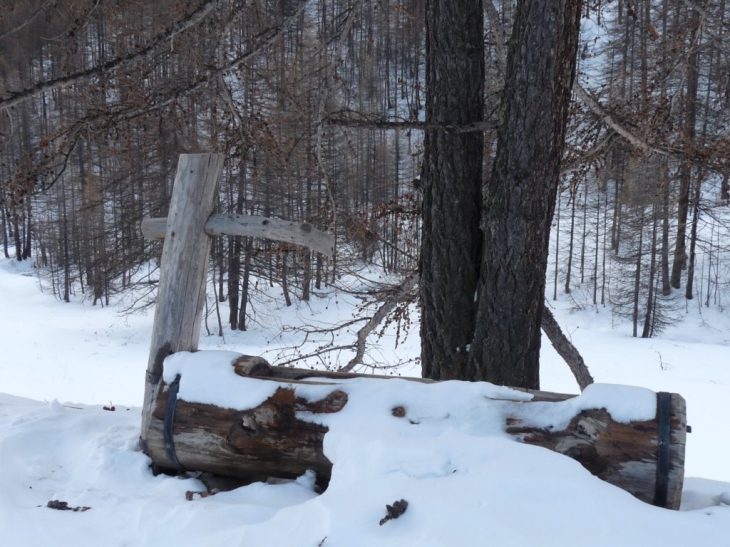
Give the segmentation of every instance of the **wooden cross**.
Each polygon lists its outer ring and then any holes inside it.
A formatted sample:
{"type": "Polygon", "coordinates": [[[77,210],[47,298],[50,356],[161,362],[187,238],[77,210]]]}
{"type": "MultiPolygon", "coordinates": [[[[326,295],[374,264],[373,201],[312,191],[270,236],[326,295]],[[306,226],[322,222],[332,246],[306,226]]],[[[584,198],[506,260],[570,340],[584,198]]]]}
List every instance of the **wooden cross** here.
{"type": "Polygon", "coordinates": [[[150,419],[151,405],[162,374],[164,359],[176,351],[197,351],[206,291],[207,269],[211,240],[211,236],[234,235],[250,236],[288,242],[308,247],[323,254],[332,255],[334,248],[334,236],[314,228],[310,223],[297,223],[256,216],[213,214],[215,200],[223,168],[224,155],[207,154],[184,154],[180,156],[167,218],[145,219],[142,223],[142,233],[148,239],[165,239],[160,266],[160,275],[150,351],[146,376],[140,445],[145,451],[147,427],[150,419]]]}

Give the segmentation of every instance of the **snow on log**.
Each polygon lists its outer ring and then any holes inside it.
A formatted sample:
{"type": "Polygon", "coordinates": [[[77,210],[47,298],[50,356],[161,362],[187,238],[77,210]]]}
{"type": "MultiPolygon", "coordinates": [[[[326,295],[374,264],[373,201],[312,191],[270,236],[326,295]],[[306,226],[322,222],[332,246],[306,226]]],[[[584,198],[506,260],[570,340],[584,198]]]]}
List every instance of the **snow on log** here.
{"type": "MultiPolygon", "coordinates": [[[[316,229],[312,224],[305,222],[294,222],[259,216],[253,216],[241,214],[220,214],[216,213],[209,216],[205,224],[205,233],[210,236],[235,235],[262,238],[290,243],[307,247],[330,257],[334,251],[334,235],[316,229]]],[[[147,218],[142,221],[141,228],[144,238],[153,240],[164,239],[166,232],[167,218],[147,218]]]]}
{"type": "MultiPolygon", "coordinates": [[[[483,394],[475,399],[486,408],[498,430],[520,442],[543,447],[573,458],[594,475],[656,506],[679,509],[683,481],[686,425],[684,399],[678,394],[656,393],[640,388],[592,384],[579,396],[505,388],[485,383],[437,382],[417,380],[400,384],[386,407],[372,403],[373,385],[382,393],[389,377],[274,367],[261,358],[222,352],[215,368],[203,362],[205,352],[196,352],[197,366],[181,366],[190,359],[177,354],[166,360],[164,377],[153,406],[147,434],[146,451],[157,468],[164,471],[201,471],[256,481],[268,477],[295,478],[310,470],[315,471],[321,486],[327,485],[333,467],[322,449],[329,416],[348,420],[356,414],[341,413],[349,403],[387,414],[417,428],[424,418],[410,407],[404,391],[446,389],[483,394]]],[[[432,393],[426,390],[420,400],[428,400],[432,393]]]]}

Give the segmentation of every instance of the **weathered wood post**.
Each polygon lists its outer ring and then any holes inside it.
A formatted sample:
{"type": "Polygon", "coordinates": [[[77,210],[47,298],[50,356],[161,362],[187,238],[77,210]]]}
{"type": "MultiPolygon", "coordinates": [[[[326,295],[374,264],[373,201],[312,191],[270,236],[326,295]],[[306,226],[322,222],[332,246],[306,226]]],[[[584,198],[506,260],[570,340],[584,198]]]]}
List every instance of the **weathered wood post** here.
{"type": "Polygon", "coordinates": [[[146,453],[146,441],[151,409],[161,377],[163,361],[170,354],[179,351],[195,351],[198,345],[205,293],[209,252],[211,238],[205,233],[205,225],[214,208],[214,202],[222,172],[224,159],[223,154],[185,154],[180,156],[172,194],[160,267],[160,276],[150,352],[146,376],[140,442],[140,446],[146,453]]]}
{"type": "MultiPolygon", "coordinates": [[[[210,236],[229,234],[262,237],[304,245],[325,254],[332,254],[334,237],[307,224],[243,215],[213,215],[214,202],[223,165],[222,154],[196,154],[180,156],[168,218],[143,221],[143,234],[150,239],[165,237],[160,268],[160,279],[146,379],[140,446],[160,469],[174,471],[202,471],[243,478],[266,476],[293,478],[312,468],[326,483],[332,468],[322,449],[326,427],[315,420],[300,419],[299,413],[326,414],[340,411],[347,404],[348,396],[336,383],[363,375],[272,367],[261,358],[241,356],[231,363],[235,373],[255,382],[277,382],[275,393],[254,408],[234,409],[179,399],[178,390],[183,374],[163,382],[163,362],[171,353],[197,350],[206,288],[210,236]],[[312,401],[296,393],[297,386],[326,385],[331,391],[322,400],[312,401]]],[[[564,401],[574,396],[532,391],[533,401],[504,399],[505,407],[512,405],[512,412],[505,416],[505,432],[525,443],[542,446],[573,458],[595,475],[658,507],[679,508],[683,481],[686,416],[684,399],[677,394],[658,393],[655,419],[625,423],[615,421],[604,407],[578,410],[566,428],[558,430],[533,423],[531,413],[522,413],[520,408],[533,403],[564,401]]],[[[407,409],[396,405],[391,412],[396,419],[406,417],[407,409]]],[[[239,384],[242,391],[252,385],[239,384]]],[[[220,382],[231,382],[227,375],[220,382]]]]}

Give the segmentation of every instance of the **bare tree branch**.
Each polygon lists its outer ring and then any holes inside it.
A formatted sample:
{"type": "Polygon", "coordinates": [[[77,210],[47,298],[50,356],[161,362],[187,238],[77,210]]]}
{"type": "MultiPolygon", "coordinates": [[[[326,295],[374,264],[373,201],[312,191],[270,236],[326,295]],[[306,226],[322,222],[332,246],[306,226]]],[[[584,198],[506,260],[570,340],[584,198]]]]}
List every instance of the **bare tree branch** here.
{"type": "Polygon", "coordinates": [[[9,29],[4,32],[0,33],[0,41],[7,37],[20,31],[35,20],[38,15],[44,11],[50,6],[52,5],[55,7],[57,0],[45,0],[45,2],[34,12],[26,17],[26,19],[20,23],[10,27],[9,29]]]}
{"type": "Polygon", "coordinates": [[[365,352],[367,338],[372,332],[396,307],[400,303],[411,293],[413,289],[418,283],[420,277],[417,271],[405,278],[405,279],[385,301],[372,317],[368,321],[358,332],[355,344],[356,354],[345,366],[338,369],[342,372],[347,372],[352,370],[356,366],[362,363],[365,352]]]}
{"type": "MultiPolygon", "coordinates": [[[[107,109],[93,112],[87,116],[76,121],[71,129],[55,136],[51,140],[62,139],[66,141],[65,146],[61,146],[58,151],[63,157],[62,169],[47,183],[31,194],[39,194],[49,189],[60,177],[64,169],[69,156],[79,137],[81,128],[102,126],[121,121],[128,121],[168,106],[187,93],[195,91],[201,88],[228,71],[239,66],[268,47],[297,20],[309,0],[303,0],[294,14],[285,19],[281,25],[267,29],[251,40],[252,44],[249,49],[218,67],[214,67],[188,84],[175,88],[168,88],[139,106],[117,105],[110,105],[107,109]]],[[[7,108],[7,106],[0,101],[0,108],[7,108]]]]}
{"type": "Polygon", "coordinates": [[[360,115],[355,118],[356,113],[348,113],[347,117],[339,117],[331,116],[324,118],[324,121],[332,125],[350,127],[369,129],[411,129],[423,131],[434,129],[457,133],[464,133],[480,131],[492,131],[496,129],[496,122],[489,120],[481,121],[468,124],[447,124],[429,123],[418,121],[411,121],[403,119],[391,120],[360,115]]]}
{"type": "MultiPolygon", "coordinates": [[[[403,302],[411,293],[420,280],[420,275],[417,271],[406,277],[362,328],[358,331],[356,342],[351,346],[339,346],[331,349],[346,349],[354,347],[357,353],[345,366],[340,368],[340,372],[349,372],[362,362],[365,353],[367,338],[395,308],[398,304],[403,302]]],[[[541,326],[553,346],[569,367],[582,391],[594,381],[582,357],[577,349],[562,331],[548,306],[544,304],[541,326]]]]}
{"type": "Polygon", "coordinates": [[[573,86],[573,90],[585,105],[609,127],[624,138],[631,144],[638,149],[647,154],[657,153],[665,156],[669,155],[667,151],[654,147],[643,140],[626,129],[613,119],[613,117],[584,89],[576,79],[573,86]]]}
{"type": "Polygon", "coordinates": [[[18,91],[6,93],[5,97],[0,98],[0,108],[10,108],[25,100],[37,96],[46,91],[73,84],[87,82],[94,77],[131,66],[155,53],[170,41],[174,40],[175,35],[195,26],[205,19],[214,10],[226,0],[205,0],[198,8],[182,20],[176,22],[149,41],[145,47],[137,51],[124,56],[114,58],[102,64],[83,70],[41,82],[31,87],[18,91]]]}

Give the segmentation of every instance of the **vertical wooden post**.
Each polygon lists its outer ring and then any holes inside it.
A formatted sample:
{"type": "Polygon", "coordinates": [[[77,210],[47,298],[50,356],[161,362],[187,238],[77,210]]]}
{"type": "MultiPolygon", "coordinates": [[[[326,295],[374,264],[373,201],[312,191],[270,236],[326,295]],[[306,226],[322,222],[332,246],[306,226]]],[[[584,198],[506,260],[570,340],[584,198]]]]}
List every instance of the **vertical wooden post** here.
{"type": "Polygon", "coordinates": [[[160,276],[150,352],[147,370],[143,408],[140,447],[146,452],[146,441],[151,409],[161,377],[163,360],[169,355],[179,351],[196,351],[198,344],[206,285],[210,238],[205,232],[205,224],[214,208],[214,201],[222,171],[224,158],[222,154],[185,154],[180,156],[172,194],[160,267],[160,276]]]}

